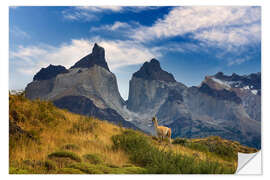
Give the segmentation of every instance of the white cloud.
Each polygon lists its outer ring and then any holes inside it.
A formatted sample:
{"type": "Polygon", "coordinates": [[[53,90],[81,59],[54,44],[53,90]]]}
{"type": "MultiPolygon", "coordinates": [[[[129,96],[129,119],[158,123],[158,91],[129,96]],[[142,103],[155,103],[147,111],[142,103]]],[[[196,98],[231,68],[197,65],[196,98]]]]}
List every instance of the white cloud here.
{"type": "Polygon", "coordinates": [[[184,53],[197,51],[207,51],[213,48],[217,48],[222,52],[217,52],[216,57],[221,57],[223,60],[229,54],[233,54],[236,60],[227,60],[229,65],[240,64],[249,60],[249,58],[238,58],[249,53],[246,47],[259,44],[261,40],[261,11],[260,7],[253,7],[249,6],[243,7],[234,7],[224,6],[220,7],[216,6],[194,6],[192,7],[176,7],[173,9],[166,15],[162,18],[156,20],[152,26],[141,26],[134,29],[130,28],[130,35],[133,40],[140,42],[149,42],[159,40],[164,40],[175,37],[183,37],[185,36],[196,41],[195,43],[178,43],[178,45],[168,45],[167,50],[179,51],[184,53]]]}
{"type": "Polygon", "coordinates": [[[205,30],[194,35],[194,38],[207,42],[214,45],[222,46],[226,45],[241,46],[246,45],[252,42],[252,43],[256,43],[260,42],[261,36],[260,38],[261,33],[260,24],[256,23],[258,24],[253,24],[245,26],[237,27],[217,28],[215,29],[205,30]]]}
{"type": "Polygon", "coordinates": [[[161,19],[159,19],[155,22],[153,26],[141,26],[140,28],[133,31],[133,38],[139,41],[149,41],[158,39],[167,38],[184,35],[189,33],[191,38],[207,41],[208,39],[210,42],[217,41],[215,42],[238,44],[238,41],[242,41],[240,42],[246,44],[250,42],[250,36],[252,36],[251,39],[260,40],[260,18],[260,7],[230,7],[226,6],[218,7],[214,6],[210,7],[204,6],[194,6],[192,7],[177,7],[172,10],[165,16],[161,19]],[[226,42],[223,40],[229,38],[226,42]],[[256,35],[252,35],[255,31],[256,35]]]}
{"type": "Polygon", "coordinates": [[[79,7],[75,7],[75,9],[80,10],[95,12],[99,12],[108,11],[116,12],[123,11],[123,6],[77,6],[79,7]]]}
{"type": "Polygon", "coordinates": [[[228,64],[229,66],[242,64],[243,63],[251,59],[248,57],[244,57],[246,58],[238,58],[231,60],[230,59],[228,64]]]}
{"type": "Polygon", "coordinates": [[[90,13],[86,11],[82,10],[78,11],[79,10],[74,10],[74,11],[69,9],[67,10],[62,11],[62,14],[64,18],[68,20],[75,21],[79,20],[88,21],[96,20],[99,18],[95,15],[97,14],[90,13]]]}
{"type": "MultiPolygon", "coordinates": [[[[41,67],[46,67],[50,64],[58,65],[62,65],[68,68],[80,59],[90,53],[95,39],[90,40],[80,39],[78,40],[72,40],[70,44],[63,44],[58,47],[50,46],[28,46],[26,47],[20,46],[17,51],[10,52],[10,57],[11,61],[17,61],[18,71],[24,74],[32,75],[36,73],[41,67]]],[[[159,57],[161,54],[157,52],[153,49],[148,49],[141,45],[135,43],[131,41],[110,41],[97,38],[100,45],[105,48],[106,58],[110,68],[113,70],[128,65],[139,64],[154,57],[159,57]]]]}
{"type": "Polygon", "coordinates": [[[155,49],[149,49],[140,44],[136,43],[132,41],[102,41],[101,40],[100,45],[105,48],[106,52],[106,57],[108,62],[111,69],[115,69],[121,67],[129,65],[140,64],[155,57],[157,58],[161,56],[161,54],[155,49]]]}
{"type": "Polygon", "coordinates": [[[129,28],[130,27],[127,23],[119,22],[118,21],[114,23],[110,28],[110,30],[114,31],[115,30],[122,28],[129,28]]]}
{"type": "Polygon", "coordinates": [[[90,44],[88,41],[84,40],[72,40],[70,44],[62,44],[62,45],[58,47],[50,46],[31,46],[23,47],[25,46],[20,46],[17,51],[10,52],[10,56],[11,60],[15,60],[20,64],[19,71],[24,73],[27,74],[32,74],[36,73],[39,69],[43,67],[47,67],[49,64],[62,65],[68,67],[69,67],[74,64],[75,61],[78,60],[91,51],[90,44]]]}
{"type": "Polygon", "coordinates": [[[144,6],[131,6],[127,7],[121,6],[79,6],[75,7],[72,7],[63,11],[62,12],[64,18],[68,20],[77,21],[81,20],[83,21],[87,21],[98,20],[102,15],[102,13],[121,13],[129,11],[134,12],[138,12],[146,10],[159,8],[160,7],[144,6]]]}
{"type": "Polygon", "coordinates": [[[124,12],[128,11],[135,12],[140,12],[146,10],[157,9],[160,7],[156,6],[77,6],[79,7],[75,7],[75,9],[80,10],[84,10],[92,12],[110,12],[108,11],[115,12],[124,12]]]}
{"type": "Polygon", "coordinates": [[[99,27],[92,27],[90,30],[90,32],[103,30],[108,31],[113,31],[121,29],[130,29],[131,27],[132,26],[127,23],[117,21],[115,22],[113,23],[115,24],[101,26],[99,27]]]}
{"type": "Polygon", "coordinates": [[[16,26],[10,28],[11,36],[14,37],[25,39],[26,37],[26,39],[30,38],[30,35],[29,34],[18,27],[16,26]]]}

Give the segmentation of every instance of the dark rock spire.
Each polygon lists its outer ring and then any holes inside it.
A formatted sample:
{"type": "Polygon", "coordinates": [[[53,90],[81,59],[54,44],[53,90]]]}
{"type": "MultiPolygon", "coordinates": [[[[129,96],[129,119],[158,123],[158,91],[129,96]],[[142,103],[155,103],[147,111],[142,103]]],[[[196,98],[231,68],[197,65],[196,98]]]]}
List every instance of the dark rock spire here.
{"type": "Polygon", "coordinates": [[[108,67],[107,63],[105,59],[105,52],[104,48],[100,46],[96,43],[95,42],[93,49],[92,48],[92,53],[84,57],[77,62],[76,62],[74,66],[71,67],[71,69],[74,68],[90,68],[95,65],[101,66],[109,71],[110,71],[108,67]]]}
{"type": "Polygon", "coordinates": [[[142,67],[141,67],[139,71],[135,72],[133,75],[134,77],[146,79],[151,80],[159,80],[169,82],[176,82],[176,81],[171,73],[169,73],[161,69],[159,61],[153,58],[150,62],[145,62],[142,67]]]}

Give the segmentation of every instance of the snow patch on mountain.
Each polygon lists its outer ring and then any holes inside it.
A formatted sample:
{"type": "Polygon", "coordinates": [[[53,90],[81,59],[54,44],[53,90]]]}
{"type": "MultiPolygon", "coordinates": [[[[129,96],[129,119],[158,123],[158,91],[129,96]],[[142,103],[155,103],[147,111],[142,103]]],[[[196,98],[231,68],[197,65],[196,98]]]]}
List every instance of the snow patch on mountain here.
{"type": "Polygon", "coordinates": [[[256,90],[251,90],[251,92],[255,95],[257,95],[258,91],[256,90]]]}
{"type": "Polygon", "coordinates": [[[231,88],[230,84],[228,82],[217,79],[213,77],[211,79],[217,83],[224,86],[229,89],[231,88]]]}

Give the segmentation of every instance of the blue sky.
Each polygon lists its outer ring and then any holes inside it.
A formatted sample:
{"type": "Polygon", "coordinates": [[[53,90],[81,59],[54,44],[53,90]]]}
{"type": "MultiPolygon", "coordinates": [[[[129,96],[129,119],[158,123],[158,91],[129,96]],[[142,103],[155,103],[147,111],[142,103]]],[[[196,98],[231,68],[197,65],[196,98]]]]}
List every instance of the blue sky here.
{"type": "Polygon", "coordinates": [[[33,76],[40,68],[46,67],[50,64],[63,65],[68,68],[80,59],[91,52],[94,42],[98,43],[105,48],[106,58],[110,69],[117,77],[120,92],[124,99],[127,99],[129,82],[133,73],[137,71],[143,63],[154,57],[159,60],[163,69],[173,74],[176,80],[190,86],[199,85],[206,75],[212,75],[219,71],[229,74],[235,73],[240,74],[247,74],[261,71],[261,7],[218,7],[214,6],[208,7],[191,6],[187,7],[124,7],[120,6],[80,7],[33,7],[10,7],[9,12],[9,39],[10,43],[9,54],[9,89],[24,89],[28,83],[32,81],[33,76]]]}

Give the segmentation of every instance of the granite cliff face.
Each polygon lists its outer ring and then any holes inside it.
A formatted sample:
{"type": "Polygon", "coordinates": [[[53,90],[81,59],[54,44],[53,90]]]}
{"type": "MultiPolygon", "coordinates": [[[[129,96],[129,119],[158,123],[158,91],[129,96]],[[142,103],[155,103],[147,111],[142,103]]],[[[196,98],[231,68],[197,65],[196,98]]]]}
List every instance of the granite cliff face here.
{"type": "Polygon", "coordinates": [[[241,100],[241,104],[242,104],[245,110],[251,118],[257,121],[261,121],[261,73],[253,73],[249,75],[247,75],[241,76],[234,73],[230,76],[227,76],[220,72],[212,76],[206,76],[206,77],[203,83],[205,83],[211,87],[211,88],[221,90],[227,90],[227,91],[235,93],[237,96],[238,100],[241,100]]]}
{"type": "MultiPolygon", "coordinates": [[[[154,129],[152,123],[151,118],[158,113],[164,104],[168,101],[173,99],[176,101],[181,101],[181,94],[187,87],[181,83],[177,82],[174,78],[173,75],[161,69],[160,64],[157,60],[153,59],[149,62],[144,63],[140,70],[134,73],[130,82],[129,93],[129,97],[127,103],[127,107],[129,111],[134,112],[132,118],[134,124],[140,128],[150,133],[154,133],[154,129]]],[[[168,118],[166,123],[172,122],[173,119],[168,118]]],[[[167,113],[167,111],[163,113],[167,113]]]]}
{"type": "Polygon", "coordinates": [[[172,75],[161,69],[157,60],[152,60],[143,64],[140,70],[133,74],[130,84],[129,98],[127,104],[128,110],[136,113],[138,116],[133,118],[133,123],[140,128],[151,133],[155,133],[151,122],[151,117],[155,115],[157,116],[161,125],[165,125],[171,127],[173,132],[173,137],[186,137],[195,138],[213,135],[217,135],[227,139],[236,140],[246,145],[254,147],[260,148],[260,74],[252,74],[248,76],[241,76],[234,74],[231,76],[226,76],[220,73],[213,76],[207,76],[200,86],[196,87],[187,87],[181,83],[177,82],[172,75]]]}
{"type": "Polygon", "coordinates": [[[134,125],[124,120],[121,114],[125,102],[120,95],[118,89],[116,78],[114,74],[110,72],[105,59],[105,52],[103,48],[95,44],[91,54],[88,55],[80,60],[68,70],[61,66],[55,66],[51,65],[46,68],[42,68],[34,77],[34,81],[28,84],[25,90],[26,96],[30,99],[34,99],[38,98],[44,100],[49,100],[53,101],[55,105],[61,108],[66,108],[71,111],[81,114],[92,116],[96,116],[103,119],[135,128],[134,125]]]}

